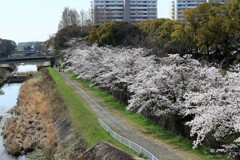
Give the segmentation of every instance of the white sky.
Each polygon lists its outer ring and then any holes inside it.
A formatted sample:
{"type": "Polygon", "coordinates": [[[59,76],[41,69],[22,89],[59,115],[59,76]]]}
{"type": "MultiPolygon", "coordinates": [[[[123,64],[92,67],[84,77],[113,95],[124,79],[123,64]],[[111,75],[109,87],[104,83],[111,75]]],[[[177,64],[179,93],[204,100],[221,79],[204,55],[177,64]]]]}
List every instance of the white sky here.
{"type": "MultiPolygon", "coordinates": [[[[43,41],[48,40],[49,36],[57,32],[58,24],[61,18],[61,15],[64,8],[65,7],[75,8],[78,12],[82,9],[87,11],[90,7],[90,0],[0,0],[0,38],[13,40],[18,43],[18,42],[35,41],[43,41]]],[[[169,0],[158,0],[158,17],[168,18],[169,12],[169,0]]]]}

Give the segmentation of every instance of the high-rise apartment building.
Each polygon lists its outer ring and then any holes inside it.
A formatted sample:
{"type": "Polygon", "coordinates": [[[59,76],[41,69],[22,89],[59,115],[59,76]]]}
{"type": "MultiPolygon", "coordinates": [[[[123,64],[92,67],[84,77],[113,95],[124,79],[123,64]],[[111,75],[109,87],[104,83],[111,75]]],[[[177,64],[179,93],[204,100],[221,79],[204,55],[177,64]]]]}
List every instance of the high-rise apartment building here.
{"type": "Polygon", "coordinates": [[[157,18],[157,0],[94,0],[93,3],[93,7],[94,23],[102,23],[110,21],[122,21],[133,22],[137,22],[148,19],[153,19],[157,18]]]}
{"type": "Polygon", "coordinates": [[[218,2],[223,4],[227,0],[171,0],[170,3],[171,7],[170,8],[170,19],[177,20],[177,19],[182,20],[184,20],[183,11],[187,9],[194,8],[199,4],[210,2],[218,2]]]}
{"type": "Polygon", "coordinates": [[[207,0],[207,2],[216,2],[224,4],[226,1],[227,0],[207,0]]]}

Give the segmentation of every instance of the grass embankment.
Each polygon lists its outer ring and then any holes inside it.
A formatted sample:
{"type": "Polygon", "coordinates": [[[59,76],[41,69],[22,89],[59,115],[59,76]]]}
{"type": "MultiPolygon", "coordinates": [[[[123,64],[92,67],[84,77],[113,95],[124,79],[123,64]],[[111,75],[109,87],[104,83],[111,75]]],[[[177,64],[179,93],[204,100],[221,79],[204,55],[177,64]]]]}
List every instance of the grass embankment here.
{"type": "Polygon", "coordinates": [[[147,134],[155,137],[182,150],[185,151],[192,153],[196,155],[201,159],[206,160],[225,160],[229,159],[227,157],[222,155],[218,155],[210,153],[210,149],[206,147],[200,146],[196,149],[192,150],[192,142],[181,136],[176,135],[166,130],[161,128],[152,122],[152,121],[145,117],[134,112],[126,110],[126,105],[118,100],[107,92],[97,87],[91,86],[90,82],[86,80],[82,79],[77,79],[77,75],[73,74],[74,73],[68,72],[69,76],[74,79],[78,81],[85,89],[91,92],[95,96],[100,98],[102,102],[110,106],[116,111],[123,115],[129,120],[139,127],[143,128],[144,132],[144,134],[147,134]]]}
{"type": "Polygon", "coordinates": [[[122,149],[133,154],[137,155],[137,153],[129,149],[123,145],[121,144],[109,135],[98,123],[97,115],[88,108],[84,100],[80,98],[70,86],[69,87],[59,73],[52,68],[48,68],[48,70],[56,83],[57,87],[62,95],[65,102],[68,107],[69,113],[69,115],[74,126],[80,131],[84,138],[87,143],[87,147],[90,147],[94,145],[98,142],[101,141],[105,141],[109,142],[122,149]]]}
{"type": "Polygon", "coordinates": [[[48,102],[48,98],[46,94],[42,91],[42,83],[44,83],[44,78],[33,78],[32,79],[25,81],[22,85],[19,93],[17,106],[15,107],[13,112],[15,112],[17,116],[10,118],[6,119],[6,123],[4,124],[3,131],[3,135],[5,143],[6,150],[13,155],[19,155],[23,153],[28,153],[37,149],[41,149],[41,153],[40,153],[33,159],[37,159],[41,157],[47,157],[51,155],[45,153],[50,153],[55,148],[57,141],[57,135],[55,131],[51,115],[51,111],[52,107],[48,102]]]}

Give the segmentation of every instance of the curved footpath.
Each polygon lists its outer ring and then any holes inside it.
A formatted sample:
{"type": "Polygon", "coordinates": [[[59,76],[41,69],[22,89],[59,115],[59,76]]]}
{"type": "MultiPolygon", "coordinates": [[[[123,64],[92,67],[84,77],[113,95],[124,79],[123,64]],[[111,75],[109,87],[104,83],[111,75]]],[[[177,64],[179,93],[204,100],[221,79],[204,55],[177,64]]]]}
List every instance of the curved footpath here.
{"type": "Polygon", "coordinates": [[[140,145],[148,150],[157,157],[161,160],[191,160],[190,156],[181,153],[181,150],[180,152],[176,152],[176,150],[168,147],[166,146],[168,145],[164,145],[153,139],[147,137],[143,135],[137,130],[127,125],[122,121],[120,117],[115,116],[104,107],[97,102],[95,98],[91,96],[83,90],[77,82],[69,77],[64,73],[62,72],[60,73],[65,80],[67,84],[71,86],[76,92],[80,96],[85,99],[91,109],[92,110],[104,121],[114,130],[125,137],[134,142],[140,145]]]}

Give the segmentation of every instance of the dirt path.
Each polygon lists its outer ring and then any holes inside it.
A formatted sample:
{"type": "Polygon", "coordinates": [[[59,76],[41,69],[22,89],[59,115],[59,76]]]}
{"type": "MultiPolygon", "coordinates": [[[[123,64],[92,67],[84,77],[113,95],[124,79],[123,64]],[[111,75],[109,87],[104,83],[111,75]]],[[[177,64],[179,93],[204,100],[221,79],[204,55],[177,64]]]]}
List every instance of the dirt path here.
{"type": "Polygon", "coordinates": [[[61,73],[67,84],[69,84],[76,92],[80,96],[87,102],[89,107],[104,121],[114,130],[118,132],[120,134],[134,142],[142,146],[148,150],[161,160],[194,160],[198,158],[193,156],[192,156],[177,150],[170,146],[161,142],[158,140],[145,136],[138,130],[134,127],[125,124],[123,120],[117,115],[112,115],[113,113],[108,110],[100,104],[98,103],[96,99],[83,90],[77,82],[68,77],[65,73],[61,73]]]}

